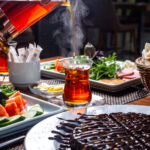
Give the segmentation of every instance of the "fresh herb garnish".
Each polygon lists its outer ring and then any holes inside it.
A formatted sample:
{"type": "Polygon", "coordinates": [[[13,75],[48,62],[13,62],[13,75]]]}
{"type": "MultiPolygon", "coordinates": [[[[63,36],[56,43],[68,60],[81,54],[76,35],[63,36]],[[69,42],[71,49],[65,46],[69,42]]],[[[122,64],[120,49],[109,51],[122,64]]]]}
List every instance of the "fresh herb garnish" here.
{"type": "Polygon", "coordinates": [[[0,104],[5,107],[6,102],[6,98],[7,100],[8,98],[5,94],[4,95],[0,89],[0,104]]]}
{"type": "Polygon", "coordinates": [[[1,86],[0,85],[0,89],[2,93],[8,97],[9,97],[15,93],[16,91],[13,89],[12,84],[5,84],[1,86]]]}
{"type": "Polygon", "coordinates": [[[6,100],[5,99],[1,99],[0,102],[0,103],[4,108],[6,104],[6,100]]]}
{"type": "Polygon", "coordinates": [[[109,57],[102,57],[102,53],[99,52],[98,54],[100,55],[96,58],[96,56],[93,57],[95,57],[93,63],[93,64],[90,70],[89,78],[94,80],[98,80],[104,78],[112,78],[116,77],[116,73],[119,68],[117,64],[116,63],[116,55],[114,52],[113,54],[108,56],[109,57]]]}

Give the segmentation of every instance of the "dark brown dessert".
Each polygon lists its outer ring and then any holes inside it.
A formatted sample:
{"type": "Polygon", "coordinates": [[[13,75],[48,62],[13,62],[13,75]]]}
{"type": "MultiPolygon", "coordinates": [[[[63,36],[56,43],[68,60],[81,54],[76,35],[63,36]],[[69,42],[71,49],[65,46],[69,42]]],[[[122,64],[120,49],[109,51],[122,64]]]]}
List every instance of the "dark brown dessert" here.
{"type": "Polygon", "coordinates": [[[74,128],[73,133],[71,137],[71,148],[74,150],[131,150],[129,149],[137,150],[150,149],[150,115],[131,113],[112,113],[108,115],[104,114],[96,116],[85,116],[85,120],[78,126],[74,128]]]}
{"type": "Polygon", "coordinates": [[[57,128],[60,131],[53,131],[56,135],[50,139],[56,140],[60,142],[60,150],[70,150],[68,149],[75,150],[149,150],[150,148],[150,115],[143,114],[139,113],[110,113],[112,114],[90,115],[82,115],[78,118],[75,120],[67,120],[61,119],[63,120],[57,128]]]}

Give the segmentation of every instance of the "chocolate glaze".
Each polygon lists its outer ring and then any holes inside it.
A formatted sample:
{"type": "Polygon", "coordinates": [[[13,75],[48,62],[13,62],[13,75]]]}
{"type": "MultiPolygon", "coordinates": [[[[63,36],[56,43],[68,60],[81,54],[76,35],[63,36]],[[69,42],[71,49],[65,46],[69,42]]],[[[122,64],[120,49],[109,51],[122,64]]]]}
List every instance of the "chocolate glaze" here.
{"type": "Polygon", "coordinates": [[[63,122],[61,122],[59,126],[56,127],[61,131],[53,131],[54,134],[56,134],[53,138],[49,138],[49,139],[54,140],[56,140],[61,143],[60,146],[60,150],[70,149],[73,150],[149,150],[150,148],[150,115],[143,114],[139,113],[110,113],[112,114],[90,115],[82,115],[78,118],[74,120],[67,120],[60,118],[63,122]]]}

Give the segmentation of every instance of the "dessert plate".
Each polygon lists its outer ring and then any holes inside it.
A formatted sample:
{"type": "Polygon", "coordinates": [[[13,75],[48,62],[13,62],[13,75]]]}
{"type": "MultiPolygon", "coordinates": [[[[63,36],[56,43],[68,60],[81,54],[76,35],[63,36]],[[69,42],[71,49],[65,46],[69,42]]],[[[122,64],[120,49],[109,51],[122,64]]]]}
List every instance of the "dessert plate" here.
{"type": "MultiPolygon", "coordinates": [[[[58,118],[59,117],[66,119],[74,119],[77,117],[76,112],[78,110],[73,110],[75,111],[69,111],[53,116],[46,119],[42,121],[33,127],[28,133],[25,139],[25,146],[26,150],[55,150],[59,148],[59,143],[55,141],[47,139],[49,138],[47,137],[54,137],[55,134],[51,133],[52,130],[57,130],[56,128],[57,124],[58,126],[60,121],[58,118]]],[[[109,106],[104,106],[92,107],[88,108],[86,113],[89,114],[93,114],[93,115],[106,113],[119,112],[125,112],[123,113],[132,112],[139,113],[150,114],[150,107],[148,106],[129,105],[113,105],[109,106]]]]}

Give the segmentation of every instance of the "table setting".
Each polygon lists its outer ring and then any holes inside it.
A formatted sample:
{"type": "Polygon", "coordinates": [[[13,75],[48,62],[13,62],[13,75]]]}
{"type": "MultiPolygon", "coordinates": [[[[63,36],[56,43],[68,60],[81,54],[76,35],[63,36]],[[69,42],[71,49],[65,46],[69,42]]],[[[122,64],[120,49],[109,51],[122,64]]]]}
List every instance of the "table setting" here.
{"type": "MultiPolygon", "coordinates": [[[[59,133],[59,129],[68,134],[67,125],[68,121],[72,120],[71,123],[79,117],[83,115],[94,115],[94,116],[103,114],[118,113],[135,113],[139,114],[143,113],[149,115],[149,109],[148,105],[150,105],[149,101],[148,90],[147,85],[143,84],[144,77],[142,77],[143,86],[140,81],[137,85],[128,86],[123,89],[118,90],[120,91],[110,91],[96,87],[96,88],[90,84],[91,90],[89,90],[88,97],[83,101],[78,101],[74,100],[68,102],[67,98],[70,88],[73,87],[71,91],[76,90],[78,91],[80,87],[79,85],[75,88],[76,84],[82,79],[82,83],[86,76],[86,72],[79,76],[75,76],[76,73],[81,73],[84,68],[83,66],[87,64],[91,59],[87,57],[77,59],[74,66],[73,58],[68,58],[56,57],[47,59],[41,61],[40,65],[42,77],[27,87],[22,83],[23,86],[18,86],[18,84],[14,84],[14,86],[8,84],[8,81],[3,80],[3,84],[1,86],[5,85],[9,85],[11,87],[4,86],[1,90],[3,93],[8,87],[10,92],[12,93],[8,93],[5,108],[7,114],[5,118],[1,118],[0,124],[1,126],[0,130],[1,136],[0,141],[0,148],[5,149],[11,150],[12,148],[22,150],[39,149],[55,149],[59,148],[63,145],[63,141],[59,140],[62,138],[59,133]],[[65,75],[58,72],[55,72],[63,77],[52,78],[54,77],[49,75],[45,76],[45,73],[42,73],[43,69],[43,64],[46,65],[49,63],[56,62],[60,58],[61,62],[65,61],[66,69],[68,69],[69,65],[74,68],[74,74],[69,75],[68,78],[71,76],[71,82],[69,81],[67,86],[70,87],[66,92],[66,98],[64,94],[66,83],[65,75]],[[22,103],[24,99],[26,103],[23,107],[23,115],[17,112],[10,113],[9,106],[6,110],[9,100],[11,104],[14,100],[18,107],[22,107],[17,103],[16,97],[21,97],[22,103]],[[16,121],[7,126],[7,121],[11,122],[11,119],[7,120],[8,116],[13,116],[14,114],[18,116],[25,117],[18,121],[16,121]],[[74,78],[73,86],[72,83],[73,76],[78,77],[78,82],[76,83],[74,78]],[[66,129],[66,130],[59,128],[62,124],[66,129]],[[71,60],[70,64],[67,60],[71,60]],[[37,113],[42,112],[40,115],[37,113]],[[139,106],[141,105],[147,105],[145,106],[139,106]],[[77,70],[75,73],[75,68],[77,70]],[[14,89],[15,85],[17,87],[14,89]],[[38,104],[40,106],[35,106],[38,104]],[[90,103],[88,102],[90,99],[90,103]]],[[[144,66],[144,59],[147,64],[148,60],[149,44],[147,43],[143,52],[142,61],[144,66]]],[[[67,147],[72,147],[72,145],[67,146],[65,142],[63,149],[67,147]]],[[[57,66],[53,72],[59,69],[57,66]]],[[[84,82],[85,86],[89,82],[84,82]]],[[[11,83],[12,78],[9,78],[9,79],[11,83]]],[[[135,74],[130,72],[132,76],[135,74]]],[[[72,69],[71,72],[67,72],[72,74],[72,69]]]]}
{"type": "Polygon", "coordinates": [[[150,95],[149,97],[150,87],[149,77],[150,71],[150,43],[146,43],[141,56],[134,61],[128,60],[119,60],[115,52],[108,55],[104,55],[103,51],[96,49],[92,44],[88,43],[84,46],[84,55],[78,55],[79,45],[77,46],[76,26],[74,10],[72,6],[72,1],[53,0],[49,1],[41,0],[35,0],[25,1],[17,0],[13,2],[8,0],[0,2],[1,12],[0,20],[2,25],[0,29],[0,108],[0,149],[3,150],[77,150],[84,150],[111,149],[115,150],[128,149],[150,149],[150,143],[149,139],[150,135],[150,112],[149,108],[150,104],[150,95]],[[18,48],[15,44],[11,44],[12,39],[52,11],[60,5],[68,9],[70,16],[70,22],[72,35],[70,35],[72,41],[71,46],[72,57],[62,57],[62,56],[40,59],[40,55],[43,50],[37,43],[29,43],[27,47],[18,48]]]}

